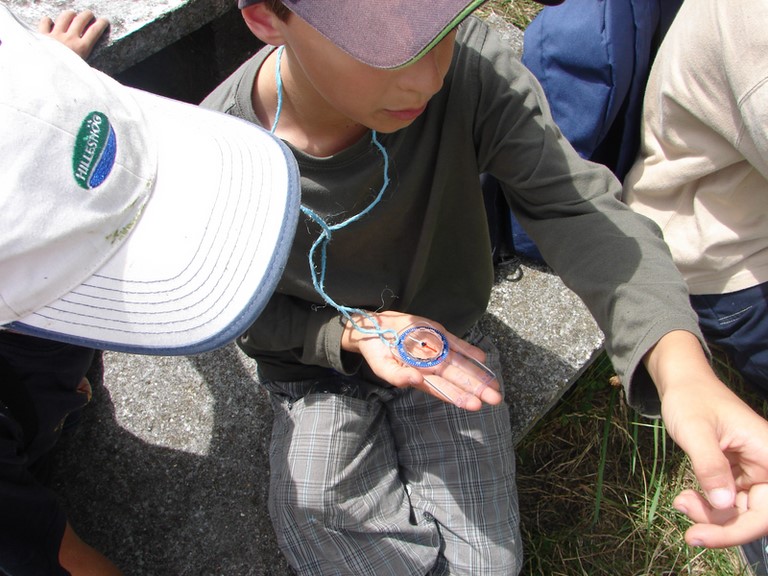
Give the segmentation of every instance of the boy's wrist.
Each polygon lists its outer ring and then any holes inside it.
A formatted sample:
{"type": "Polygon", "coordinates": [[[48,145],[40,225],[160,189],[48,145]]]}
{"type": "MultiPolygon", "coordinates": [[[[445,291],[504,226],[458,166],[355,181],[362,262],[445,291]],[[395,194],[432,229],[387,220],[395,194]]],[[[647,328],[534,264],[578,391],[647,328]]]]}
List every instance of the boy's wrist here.
{"type": "Polygon", "coordinates": [[[665,334],[647,354],[644,358],[645,365],[656,387],[660,398],[663,402],[664,396],[672,390],[679,391],[681,387],[694,386],[699,394],[708,383],[722,385],[712,369],[705,352],[696,336],[688,331],[677,330],[665,334]]]}
{"type": "MultiPolygon", "coordinates": [[[[355,328],[356,325],[362,328],[371,329],[375,328],[369,317],[359,313],[353,313],[345,320],[341,340],[341,349],[347,352],[360,353],[360,347],[359,345],[361,337],[368,336],[355,328]]],[[[370,317],[375,317],[376,313],[368,313],[370,317]]]]}

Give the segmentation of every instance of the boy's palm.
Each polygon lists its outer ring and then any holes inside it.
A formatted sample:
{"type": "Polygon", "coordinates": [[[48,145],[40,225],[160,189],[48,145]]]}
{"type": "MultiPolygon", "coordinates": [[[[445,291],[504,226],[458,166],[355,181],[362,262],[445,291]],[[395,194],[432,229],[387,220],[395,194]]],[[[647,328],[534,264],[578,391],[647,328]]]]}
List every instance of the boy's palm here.
{"type": "MultiPolygon", "coordinates": [[[[474,411],[482,408],[483,403],[498,404],[503,400],[496,379],[492,383],[482,382],[467,370],[454,364],[447,363],[438,369],[419,369],[403,364],[393,353],[393,347],[376,335],[364,334],[348,326],[348,340],[351,345],[344,348],[361,354],[376,375],[393,386],[400,388],[413,387],[463,409],[474,411]]],[[[416,323],[427,323],[433,326],[446,336],[450,349],[481,362],[484,360],[484,353],[479,349],[449,333],[440,326],[423,318],[396,312],[383,312],[375,315],[382,329],[399,332],[416,323]]]]}

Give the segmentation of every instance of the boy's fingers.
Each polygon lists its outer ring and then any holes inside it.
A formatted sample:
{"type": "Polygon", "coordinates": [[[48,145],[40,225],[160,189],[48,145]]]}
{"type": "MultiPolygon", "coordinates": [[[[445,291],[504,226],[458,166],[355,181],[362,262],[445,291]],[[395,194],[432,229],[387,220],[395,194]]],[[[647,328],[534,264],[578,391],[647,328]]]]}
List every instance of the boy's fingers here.
{"type": "Polygon", "coordinates": [[[693,490],[688,489],[681,492],[675,499],[673,504],[676,509],[684,514],[695,523],[712,524],[724,524],[734,520],[738,513],[737,508],[729,508],[724,510],[713,508],[704,496],[693,490]]]}
{"type": "Polygon", "coordinates": [[[448,403],[469,411],[476,411],[482,408],[482,401],[471,393],[463,390],[441,377],[436,375],[428,375],[423,378],[425,384],[430,388],[426,391],[434,396],[448,403]]]}
{"type": "Polygon", "coordinates": [[[109,21],[104,18],[96,18],[91,10],[85,10],[79,13],[72,10],[68,10],[59,14],[55,21],[47,17],[42,18],[38,24],[38,31],[61,42],[81,57],[85,59],[89,57],[98,41],[109,26],[109,21]]]}
{"type": "Polygon", "coordinates": [[[54,23],[54,28],[60,29],[65,31],[69,29],[71,24],[75,19],[78,13],[73,10],[65,10],[60,13],[57,17],[54,23]]]}
{"type": "Polygon", "coordinates": [[[710,548],[726,548],[744,544],[756,540],[765,534],[767,529],[765,519],[754,512],[749,512],[733,518],[730,524],[723,525],[716,523],[698,523],[689,528],[685,534],[685,540],[689,545],[710,548]]]}
{"type": "Polygon", "coordinates": [[[77,13],[72,20],[70,24],[81,29],[85,29],[95,18],[94,13],[90,10],[86,9],[81,12],[77,13]]]}
{"type": "Polygon", "coordinates": [[[44,16],[39,20],[38,25],[38,31],[41,33],[46,34],[50,33],[52,29],[54,24],[52,19],[48,16],[44,16]]]}
{"type": "Polygon", "coordinates": [[[439,373],[440,377],[450,382],[463,393],[469,394],[476,397],[483,402],[490,404],[499,404],[502,400],[501,394],[498,390],[498,380],[488,380],[483,373],[477,373],[467,369],[452,365],[446,365],[439,373]]]}
{"type": "Polygon", "coordinates": [[[686,427],[681,429],[674,439],[685,451],[690,459],[692,467],[701,488],[714,508],[725,509],[733,506],[736,493],[735,482],[731,465],[720,444],[720,440],[716,435],[714,426],[709,426],[701,422],[690,422],[686,427]]]}
{"type": "Polygon", "coordinates": [[[683,491],[674,501],[675,508],[687,515],[695,523],[686,532],[685,538],[687,543],[694,546],[703,546],[711,548],[723,548],[743,544],[755,540],[768,532],[768,485],[760,484],[752,487],[749,493],[740,492],[736,499],[736,505],[728,509],[716,509],[701,495],[691,490],[683,491]]]}
{"type": "MultiPolygon", "coordinates": [[[[95,47],[96,42],[103,34],[109,26],[109,21],[103,18],[98,18],[91,23],[82,35],[83,40],[87,41],[91,48],[95,47]]],[[[89,50],[87,55],[89,55],[92,50],[89,50]]]]}
{"type": "Polygon", "coordinates": [[[103,18],[96,18],[93,12],[89,10],[84,10],[76,15],[70,24],[71,31],[83,37],[87,34],[100,34],[106,28],[107,20],[103,18]]]}

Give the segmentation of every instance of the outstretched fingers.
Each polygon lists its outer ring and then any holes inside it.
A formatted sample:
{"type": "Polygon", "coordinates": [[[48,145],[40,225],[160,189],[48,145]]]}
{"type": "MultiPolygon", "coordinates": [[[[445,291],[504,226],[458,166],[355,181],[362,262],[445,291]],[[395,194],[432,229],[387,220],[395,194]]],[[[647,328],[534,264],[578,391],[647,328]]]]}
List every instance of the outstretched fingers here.
{"type": "Polygon", "coordinates": [[[755,484],[747,491],[741,491],[737,493],[734,506],[724,509],[715,508],[700,494],[692,490],[684,490],[674,501],[675,508],[689,517],[694,523],[686,532],[685,538],[688,545],[712,548],[723,548],[743,544],[754,540],[768,533],[768,484],[755,484]]]}

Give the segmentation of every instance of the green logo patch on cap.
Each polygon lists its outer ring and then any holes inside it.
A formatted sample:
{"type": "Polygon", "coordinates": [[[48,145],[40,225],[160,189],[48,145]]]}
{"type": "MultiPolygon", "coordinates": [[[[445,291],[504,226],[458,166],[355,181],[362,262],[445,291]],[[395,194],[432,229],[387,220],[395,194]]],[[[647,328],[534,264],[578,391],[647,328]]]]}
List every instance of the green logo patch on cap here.
{"type": "Polygon", "coordinates": [[[97,111],[92,111],[86,116],[81,125],[76,138],[73,156],[73,175],[77,184],[84,189],[94,189],[103,183],[110,173],[115,162],[116,148],[116,138],[115,133],[106,115],[97,111]]]}

